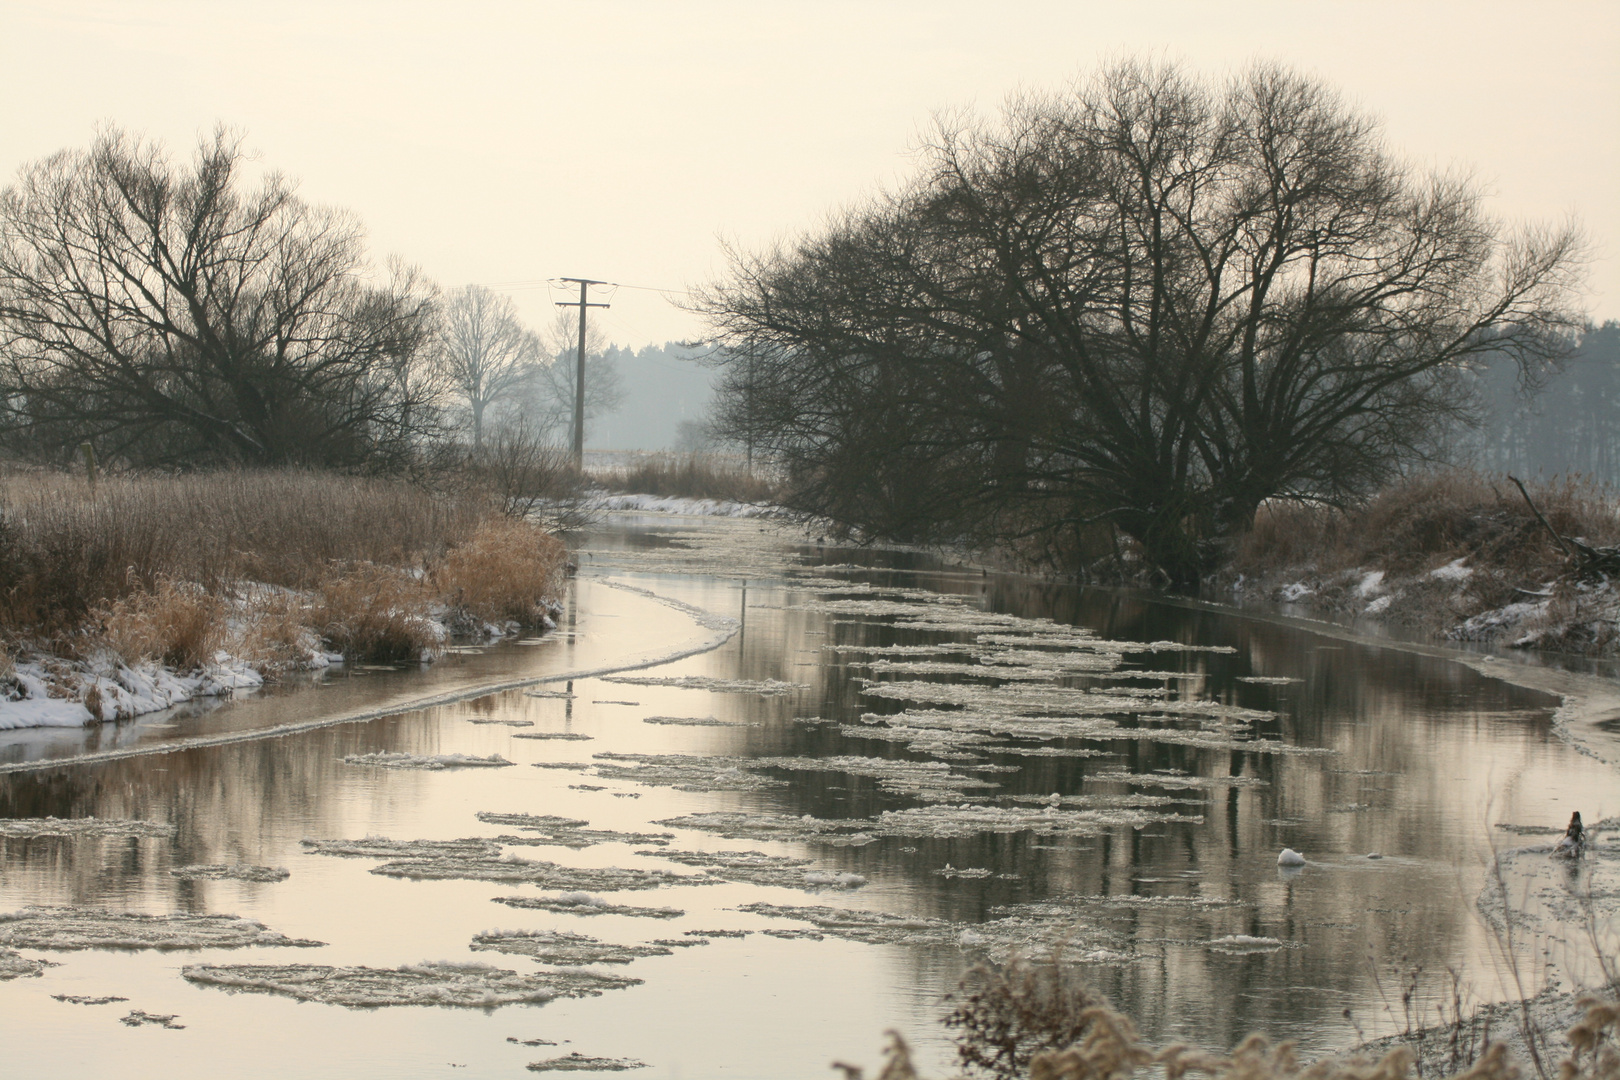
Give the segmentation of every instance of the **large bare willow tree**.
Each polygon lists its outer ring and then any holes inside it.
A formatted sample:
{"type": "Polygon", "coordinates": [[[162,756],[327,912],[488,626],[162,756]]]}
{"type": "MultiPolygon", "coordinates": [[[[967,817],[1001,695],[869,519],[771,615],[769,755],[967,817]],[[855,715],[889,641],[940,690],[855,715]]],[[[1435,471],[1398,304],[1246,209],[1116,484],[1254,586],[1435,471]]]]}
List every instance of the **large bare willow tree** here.
{"type": "Polygon", "coordinates": [[[452,293],[446,303],[436,348],[438,361],[454,395],[465,404],[471,423],[475,451],[483,447],[486,413],[494,406],[516,394],[534,375],[535,368],[542,362],[539,337],[522,324],[513,301],[480,285],[469,285],[452,293]]]}
{"type": "Polygon", "coordinates": [[[409,272],[396,268],[387,282],[371,281],[358,224],[344,213],[308,205],[276,174],[248,188],[239,141],[222,130],[202,141],[189,165],[175,165],[159,147],[110,129],[86,151],[64,151],[26,167],[0,197],[0,396],[10,437],[38,448],[93,439],[105,454],[144,464],[191,465],[223,462],[383,467],[405,458],[430,415],[430,391],[414,369],[432,329],[432,299],[409,272]]]}
{"type": "Polygon", "coordinates": [[[1486,352],[1507,353],[1531,371],[1559,359],[1580,319],[1570,303],[1582,256],[1575,228],[1509,230],[1482,210],[1480,190],[1463,176],[1414,170],[1387,151],[1378,126],[1317,81],[1267,65],[1216,85],[1171,66],[1124,61],[1065,94],[1016,100],[995,123],[942,122],[914,181],[784,248],[734,256],[731,272],[700,300],[726,350],[721,428],[775,454],[791,473],[798,506],[882,534],[911,538],[968,534],[1007,539],[1105,521],[1138,541],[1150,560],[1178,584],[1195,582],[1224,538],[1248,527],[1264,499],[1350,499],[1436,448],[1436,436],[1471,412],[1461,372],[1486,352]]]}

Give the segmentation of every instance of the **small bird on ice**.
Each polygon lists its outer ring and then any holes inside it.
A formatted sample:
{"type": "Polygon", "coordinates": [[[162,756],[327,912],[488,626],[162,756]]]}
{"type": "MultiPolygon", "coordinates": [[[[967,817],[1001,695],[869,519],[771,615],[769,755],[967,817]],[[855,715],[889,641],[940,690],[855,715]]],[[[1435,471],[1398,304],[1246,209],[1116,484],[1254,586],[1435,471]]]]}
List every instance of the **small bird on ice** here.
{"type": "Polygon", "coordinates": [[[1284,848],[1277,858],[1277,866],[1297,867],[1306,865],[1306,860],[1304,856],[1290,848],[1284,848]]]}
{"type": "Polygon", "coordinates": [[[1579,811],[1575,811],[1572,815],[1567,831],[1554,848],[1553,854],[1565,857],[1577,857],[1583,852],[1586,842],[1583,825],[1579,811]]]}

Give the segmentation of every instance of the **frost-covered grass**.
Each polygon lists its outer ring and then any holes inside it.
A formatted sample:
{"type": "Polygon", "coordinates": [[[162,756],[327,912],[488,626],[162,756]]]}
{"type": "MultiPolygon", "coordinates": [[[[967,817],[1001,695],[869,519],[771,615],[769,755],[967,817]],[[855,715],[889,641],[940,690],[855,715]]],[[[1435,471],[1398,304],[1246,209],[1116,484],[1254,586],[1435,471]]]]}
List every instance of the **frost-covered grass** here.
{"type": "MultiPolygon", "coordinates": [[[[1319,611],[1377,618],[1456,638],[1596,654],[1613,654],[1620,646],[1620,593],[1606,580],[1580,578],[1547,528],[1540,524],[1508,478],[1455,470],[1407,480],[1380,493],[1363,506],[1349,511],[1289,504],[1263,506],[1252,531],[1236,547],[1221,575],[1222,589],[1244,596],[1297,604],[1319,611]]],[[[1529,482],[1530,495],[1555,531],[1596,547],[1620,544],[1620,494],[1579,476],[1529,482]]]]}
{"type": "Polygon", "coordinates": [[[105,478],[93,487],[82,477],[39,471],[0,475],[0,728],[74,725],[141,715],[193,698],[250,687],[288,670],[316,668],[345,658],[384,663],[419,662],[436,656],[453,634],[496,636],[518,626],[549,625],[566,567],[564,545],[531,524],[501,516],[492,502],[470,496],[437,495],[405,482],[287,471],[105,478]]]}

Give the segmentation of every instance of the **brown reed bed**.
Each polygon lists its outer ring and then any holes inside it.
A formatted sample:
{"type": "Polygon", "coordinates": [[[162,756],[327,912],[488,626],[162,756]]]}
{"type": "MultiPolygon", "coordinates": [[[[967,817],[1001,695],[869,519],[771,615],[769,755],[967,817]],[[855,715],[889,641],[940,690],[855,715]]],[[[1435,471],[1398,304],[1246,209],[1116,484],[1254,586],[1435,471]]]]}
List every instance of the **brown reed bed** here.
{"type": "Polygon", "coordinates": [[[186,669],[207,662],[220,647],[252,663],[284,664],[312,644],[366,659],[395,660],[420,656],[438,643],[427,613],[441,608],[453,621],[537,624],[557,596],[567,556],[561,543],[530,524],[503,517],[489,499],[474,494],[433,494],[405,481],[290,471],[108,477],[93,485],[81,475],[19,470],[0,475],[0,641],[72,657],[106,649],[125,661],[157,660],[186,669]]]}
{"type": "Polygon", "coordinates": [[[753,503],[771,503],[777,495],[777,486],[763,473],[751,470],[737,456],[697,453],[646,453],[637,455],[621,466],[592,470],[592,480],[609,490],[623,493],[753,503]]]}

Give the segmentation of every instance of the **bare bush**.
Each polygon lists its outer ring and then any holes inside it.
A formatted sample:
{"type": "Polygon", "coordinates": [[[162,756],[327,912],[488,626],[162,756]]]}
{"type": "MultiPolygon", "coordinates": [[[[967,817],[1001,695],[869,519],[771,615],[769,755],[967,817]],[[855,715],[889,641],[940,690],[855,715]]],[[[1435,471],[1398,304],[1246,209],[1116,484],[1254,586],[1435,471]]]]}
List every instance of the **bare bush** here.
{"type": "Polygon", "coordinates": [[[951,998],[956,1004],[943,1023],[955,1032],[959,1060],[968,1070],[1003,1080],[1012,1080],[1026,1074],[1035,1055],[1070,1046],[1086,1032],[1088,1012],[1101,1002],[1073,968],[1061,963],[1037,963],[1020,957],[1001,965],[981,965],[971,970],[951,998]]]}
{"type": "Polygon", "coordinates": [[[340,571],[321,584],[310,614],[313,625],[322,638],[347,657],[384,664],[421,661],[444,644],[433,626],[423,615],[430,595],[420,579],[396,567],[363,565],[340,571]]]}

